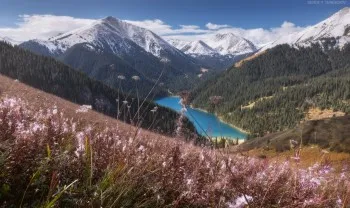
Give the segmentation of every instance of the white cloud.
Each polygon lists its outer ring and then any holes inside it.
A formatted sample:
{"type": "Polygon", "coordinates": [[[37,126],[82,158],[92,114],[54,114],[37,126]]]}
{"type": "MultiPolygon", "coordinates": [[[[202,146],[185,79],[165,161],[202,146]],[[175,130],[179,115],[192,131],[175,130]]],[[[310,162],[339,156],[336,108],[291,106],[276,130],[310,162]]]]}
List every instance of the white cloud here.
{"type": "Polygon", "coordinates": [[[248,29],[233,27],[225,27],[218,25],[212,24],[208,25],[209,23],[206,26],[211,29],[202,34],[196,35],[182,35],[176,34],[167,36],[166,39],[179,39],[188,41],[199,40],[197,39],[204,40],[218,33],[232,33],[238,36],[244,37],[252,42],[257,45],[263,45],[273,41],[280,37],[296,32],[306,29],[302,27],[299,27],[294,24],[290,22],[284,21],[280,27],[272,28],[268,29],[260,28],[256,28],[248,29]]]}
{"type": "Polygon", "coordinates": [[[46,39],[56,35],[62,33],[84,26],[89,25],[96,20],[90,19],[86,19],[76,18],[68,16],[42,15],[20,15],[19,18],[19,22],[17,22],[15,27],[10,27],[0,28],[0,36],[5,37],[9,37],[15,40],[22,41],[38,38],[39,39],[46,39]]]}
{"type": "Polygon", "coordinates": [[[205,33],[208,31],[206,30],[200,29],[200,27],[196,25],[179,25],[179,28],[175,29],[170,25],[169,25],[158,19],[153,19],[155,20],[144,20],[140,21],[128,20],[124,20],[124,21],[150,30],[162,36],[165,35],[173,35],[177,34],[194,33],[205,33]]]}
{"type": "Polygon", "coordinates": [[[284,21],[282,25],[278,28],[273,28],[272,31],[283,36],[286,35],[296,32],[298,32],[306,28],[296,26],[295,24],[287,21],[284,21]]]}
{"type": "Polygon", "coordinates": [[[187,30],[185,29],[190,30],[196,30],[200,29],[200,27],[196,25],[180,25],[181,28],[187,30]]]}
{"type": "Polygon", "coordinates": [[[240,36],[252,41],[255,45],[263,45],[267,43],[271,42],[282,36],[287,35],[291,33],[300,31],[305,28],[296,26],[295,24],[287,21],[283,22],[280,27],[272,28],[269,29],[259,28],[246,29],[242,28],[232,27],[226,24],[222,25],[215,24],[210,22],[205,25],[207,29],[202,29],[196,25],[180,25],[179,24],[180,28],[176,29],[162,21],[158,19],[153,20],[149,20],[137,21],[125,20],[128,22],[135,25],[149,29],[166,39],[178,39],[188,41],[201,40],[205,40],[218,33],[232,33],[236,35],[240,36]]]}
{"type": "Polygon", "coordinates": [[[124,20],[124,21],[140,27],[146,28],[155,32],[159,35],[171,33],[172,29],[170,25],[165,24],[162,20],[156,19],[152,20],[146,20],[138,21],[128,20],[124,20]]]}
{"type": "MultiPolygon", "coordinates": [[[[172,38],[191,41],[196,40],[205,40],[215,34],[220,33],[232,33],[236,35],[241,36],[249,40],[258,45],[261,45],[275,40],[279,37],[304,29],[303,27],[299,27],[292,23],[285,20],[279,27],[267,29],[261,28],[244,29],[242,28],[232,27],[228,25],[219,25],[210,22],[206,24],[206,28],[204,29],[197,25],[179,25],[175,28],[159,19],[151,19],[138,21],[132,20],[123,20],[132,24],[149,29],[166,39],[172,38]]],[[[23,41],[36,38],[41,39],[47,39],[60,33],[67,32],[74,29],[92,24],[96,19],[85,19],[66,16],[44,15],[21,15],[15,27],[10,27],[0,28],[0,37],[8,37],[19,41],[23,41]]]]}
{"type": "Polygon", "coordinates": [[[210,22],[205,25],[209,30],[217,30],[218,29],[230,27],[230,26],[226,24],[222,25],[214,24],[210,22]]]}

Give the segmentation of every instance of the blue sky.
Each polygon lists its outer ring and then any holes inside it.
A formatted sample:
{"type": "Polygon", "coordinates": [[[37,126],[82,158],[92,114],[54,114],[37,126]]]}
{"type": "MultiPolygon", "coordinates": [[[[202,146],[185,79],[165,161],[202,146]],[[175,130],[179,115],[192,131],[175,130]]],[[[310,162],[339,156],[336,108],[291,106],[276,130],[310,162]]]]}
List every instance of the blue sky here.
{"type": "Polygon", "coordinates": [[[35,14],[39,15],[68,16],[81,19],[98,19],[107,16],[114,16],[123,20],[143,21],[144,20],[160,20],[173,29],[181,28],[181,25],[194,25],[202,29],[207,29],[206,24],[211,23],[219,25],[229,25],[230,27],[246,29],[257,28],[269,29],[280,27],[286,21],[292,23],[297,27],[303,27],[314,24],[324,19],[344,7],[350,5],[350,1],[343,1],[335,0],[325,1],[293,0],[216,0],[107,0],[0,0],[0,36],[9,35],[4,29],[15,28],[24,21],[22,15],[26,14],[31,15],[35,14]]]}
{"type": "Polygon", "coordinates": [[[123,19],[141,20],[142,19],[160,19],[174,26],[182,24],[187,24],[204,25],[208,22],[214,22],[217,24],[229,24],[233,26],[246,28],[259,27],[267,28],[279,26],[285,20],[295,23],[296,25],[303,26],[316,23],[345,6],[349,6],[349,1],[344,4],[337,4],[315,3],[311,4],[308,0],[243,0],[241,1],[235,0],[152,0],[1,0],[0,17],[0,26],[12,26],[20,14],[45,14],[64,15],[85,18],[99,18],[111,15],[123,19]]]}

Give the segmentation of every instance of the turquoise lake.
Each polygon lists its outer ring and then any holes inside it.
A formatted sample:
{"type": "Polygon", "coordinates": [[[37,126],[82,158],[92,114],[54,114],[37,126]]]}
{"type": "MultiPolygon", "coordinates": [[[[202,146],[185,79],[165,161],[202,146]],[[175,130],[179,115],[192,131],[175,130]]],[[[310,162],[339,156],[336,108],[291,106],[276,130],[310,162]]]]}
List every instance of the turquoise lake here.
{"type": "MultiPolygon", "coordinates": [[[[246,139],[246,134],[231,126],[227,124],[222,122],[213,114],[202,111],[188,107],[187,109],[186,116],[194,125],[196,129],[201,135],[205,135],[205,131],[210,137],[228,137],[232,139],[236,139],[237,138],[242,139],[246,139]]],[[[161,106],[167,107],[174,110],[178,112],[181,110],[181,105],[179,104],[180,98],[178,97],[166,97],[154,101],[161,106]]]]}

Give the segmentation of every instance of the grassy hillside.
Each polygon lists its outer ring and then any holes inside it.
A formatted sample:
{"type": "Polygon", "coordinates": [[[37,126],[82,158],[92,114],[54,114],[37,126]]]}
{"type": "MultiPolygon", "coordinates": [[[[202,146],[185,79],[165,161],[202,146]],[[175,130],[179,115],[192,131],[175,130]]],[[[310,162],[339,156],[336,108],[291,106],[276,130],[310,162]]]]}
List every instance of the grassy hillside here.
{"type": "Polygon", "coordinates": [[[11,90],[2,90],[0,101],[0,167],[0,207],[175,207],[288,207],[345,207],[348,203],[349,172],[345,169],[338,174],[328,165],[317,164],[307,169],[296,168],[293,162],[275,163],[237,155],[228,155],[219,151],[194,146],[177,139],[169,138],[145,131],[138,132],[137,129],[95,112],[79,113],[70,112],[80,107],[56,97],[12,81],[16,89],[22,89],[23,93],[17,94],[11,90]],[[94,125],[95,120],[106,120],[106,126],[102,123],[94,125]],[[47,105],[41,105],[44,100],[47,105]],[[89,119],[92,115],[95,119],[89,119]]]}
{"type": "Polygon", "coordinates": [[[287,45],[282,45],[274,48],[243,64],[238,68],[233,67],[221,75],[210,80],[202,84],[192,92],[192,102],[194,106],[206,109],[215,112],[221,116],[228,122],[249,131],[254,136],[261,136],[267,133],[282,131],[297,126],[301,120],[303,120],[308,109],[312,107],[326,108],[341,111],[346,113],[350,113],[350,46],[348,45],[342,50],[331,50],[325,51],[317,45],[307,48],[294,49],[287,45]],[[215,105],[209,101],[211,96],[220,96],[223,98],[221,104],[215,105]],[[254,103],[253,107],[247,107],[254,103]]]}
{"type": "MultiPolygon", "coordinates": [[[[24,102],[29,103],[32,109],[39,111],[41,109],[56,108],[60,110],[64,115],[71,118],[75,121],[79,121],[83,125],[89,125],[93,126],[97,128],[114,128],[118,126],[119,130],[124,133],[128,131],[136,131],[137,127],[126,123],[104,114],[98,112],[92,109],[81,111],[82,105],[63,99],[60,97],[37,89],[23,83],[17,80],[14,80],[6,76],[0,75],[0,98],[3,99],[11,97],[20,99],[24,102]]],[[[152,132],[145,129],[143,131],[144,133],[157,135],[162,137],[162,136],[152,132]]]]}

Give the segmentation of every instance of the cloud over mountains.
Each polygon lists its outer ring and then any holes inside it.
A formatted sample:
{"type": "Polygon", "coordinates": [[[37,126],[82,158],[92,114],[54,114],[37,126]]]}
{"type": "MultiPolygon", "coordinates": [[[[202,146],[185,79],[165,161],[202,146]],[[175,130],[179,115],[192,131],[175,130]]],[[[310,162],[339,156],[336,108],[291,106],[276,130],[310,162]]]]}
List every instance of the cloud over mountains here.
{"type": "MultiPolygon", "coordinates": [[[[174,38],[182,40],[186,40],[190,41],[207,38],[218,33],[232,33],[250,40],[257,45],[262,45],[275,40],[279,37],[285,35],[305,29],[285,20],[279,27],[266,29],[264,28],[251,28],[249,29],[236,27],[225,24],[216,24],[209,21],[205,26],[181,24],[175,27],[159,19],[147,19],[145,20],[123,20],[132,24],[149,29],[166,39],[174,38]]],[[[33,14],[35,15],[20,15],[18,20],[13,27],[0,27],[0,37],[8,37],[15,40],[24,41],[31,39],[46,39],[74,29],[92,24],[96,19],[91,19],[77,18],[69,16],[43,15],[33,14]]]]}

